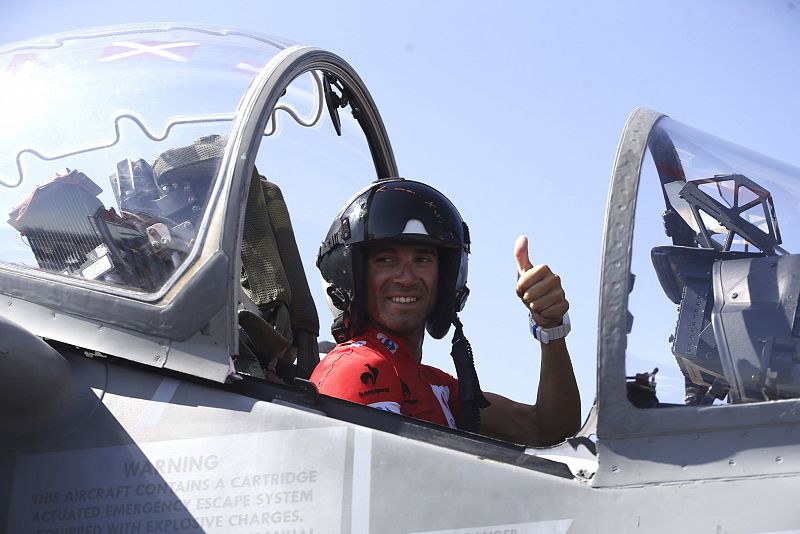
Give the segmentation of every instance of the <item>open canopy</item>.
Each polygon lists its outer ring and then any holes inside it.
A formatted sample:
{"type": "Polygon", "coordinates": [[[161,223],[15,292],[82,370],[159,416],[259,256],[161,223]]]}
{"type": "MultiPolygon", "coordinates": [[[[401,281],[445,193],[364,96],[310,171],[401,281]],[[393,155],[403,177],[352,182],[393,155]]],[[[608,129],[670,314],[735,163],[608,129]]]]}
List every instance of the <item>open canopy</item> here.
{"type": "Polygon", "coordinates": [[[60,35],[0,50],[0,82],[4,88],[0,111],[5,126],[0,132],[0,210],[9,220],[0,230],[0,262],[147,293],[158,292],[189,257],[202,231],[207,209],[220,180],[219,172],[228,153],[231,127],[247,90],[260,70],[287,45],[277,39],[219,29],[173,26],[138,26],[60,35]]]}

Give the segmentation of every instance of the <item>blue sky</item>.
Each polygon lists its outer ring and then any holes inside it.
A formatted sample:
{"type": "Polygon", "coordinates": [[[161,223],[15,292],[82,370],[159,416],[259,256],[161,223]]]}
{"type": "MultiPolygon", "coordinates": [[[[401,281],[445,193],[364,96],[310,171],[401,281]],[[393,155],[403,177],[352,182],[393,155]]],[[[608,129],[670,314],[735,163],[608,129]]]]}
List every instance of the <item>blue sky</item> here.
{"type": "MultiPolygon", "coordinates": [[[[57,2],[5,0],[0,5],[0,40],[7,42],[70,29],[126,22],[159,21],[205,22],[258,31],[331,50],[352,64],[367,84],[386,124],[402,176],[432,183],[452,199],[470,225],[474,245],[470,266],[471,298],[462,317],[484,388],[522,401],[533,402],[538,371],[538,350],[528,334],[526,314],[514,295],[515,266],[512,251],[513,241],[521,232],[530,236],[533,263],[546,262],[561,275],[570,302],[573,331],[569,339],[586,415],[595,391],[599,267],[606,197],[617,144],[627,116],[638,106],[650,107],[696,127],[800,167],[797,143],[800,131],[800,75],[796,64],[800,45],[800,2],[735,0],[648,2],[625,0],[598,2],[375,2],[168,1],[162,0],[57,2]]],[[[448,368],[449,342],[426,344],[426,362],[448,368]]]]}

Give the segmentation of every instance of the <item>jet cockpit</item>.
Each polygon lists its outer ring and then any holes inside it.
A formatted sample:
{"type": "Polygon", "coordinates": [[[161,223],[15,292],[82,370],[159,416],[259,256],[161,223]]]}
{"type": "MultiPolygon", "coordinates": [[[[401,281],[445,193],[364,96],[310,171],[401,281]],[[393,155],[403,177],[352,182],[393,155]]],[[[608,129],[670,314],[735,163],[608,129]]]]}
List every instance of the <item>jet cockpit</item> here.
{"type": "Polygon", "coordinates": [[[555,447],[539,448],[501,441],[321,395],[305,380],[324,352],[318,310],[326,301],[313,260],[333,214],[353,192],[375,180],[399,175],[387,132],[365,83],[347,62],[331,52],[252,32],[204,25],[163,23],[75,31],[0,47],[0,421],[0,528],[10,532],[71,533],[130,532],[389,533],[444,534],[574,532],[781,532],[799,528],[794,504],[800,461],[800,268],[800,170],[702,132],[653,110],[637,109],[625,124],[612,175],[605,222],[598,321],[596,403],[578,435],[555,447]]]}

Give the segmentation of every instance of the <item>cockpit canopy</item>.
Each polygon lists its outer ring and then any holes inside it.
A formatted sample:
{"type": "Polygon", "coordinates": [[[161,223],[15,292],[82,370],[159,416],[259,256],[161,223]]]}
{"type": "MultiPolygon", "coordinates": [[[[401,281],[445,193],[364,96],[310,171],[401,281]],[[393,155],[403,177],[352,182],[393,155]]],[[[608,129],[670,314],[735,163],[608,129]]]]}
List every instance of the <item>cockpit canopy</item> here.
{"type": "MultiPolygon", "coordinates": [[[[87,34],[55,36],[38,42],[0,50],[0,80],[4,96],[0,104],[4,127],[0,131],[0,211],[9,222],[0,229],[0,263],[78,280],[104,284],[120,290],[158,294],[169,279],[191,259],[197,240],[203,236],[208,207],[219,186],[223,159],[230,156],[229,135],[243,96],[261,69],[289,43],[266,37],[237,32],[193,27],[167,26],[100,29],[87,34]]],[[[299,120],[320,110],[292,109],[299,120]]],[[[306,87],[315,92],[319,84],[306,87]]]]}
{"type": "Polygon", "coordinates": [[[800,397],[800,262],[800,170],[684,125],[668,117],[660,117],[650,131],[642,171],[634,234],[632,273],[637,279],[630,292],[631,333],[628,339],[626,373],[630,376],[658,368],[659,405],[684,404],[740,403],[800,397]]]}

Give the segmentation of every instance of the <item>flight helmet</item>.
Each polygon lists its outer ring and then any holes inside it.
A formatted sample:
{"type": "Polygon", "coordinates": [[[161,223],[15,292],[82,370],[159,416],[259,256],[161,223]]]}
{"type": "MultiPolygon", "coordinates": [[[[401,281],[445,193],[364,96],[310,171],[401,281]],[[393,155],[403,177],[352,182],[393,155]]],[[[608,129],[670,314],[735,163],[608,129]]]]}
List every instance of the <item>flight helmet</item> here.
{"type": "Polygon", "coordinates": [[[426,331],[437,340],[446,335],[457,314],[464,307],[469,291],[466,285],[470,242],[468,228],[453,204],[439,191],[423,183],[401,178],[390,178],[376,181],[353,196],[335,218],[319,251],[317,262],[325,285],[329,303],[335,318],[331,332],[338,343],[358,334],[363,325],[364,298],[365,251],[368,247],[385,243],[427,244],[437,246],[439,254],[439,280],[435,307],[426,320],[426,331]]]}

